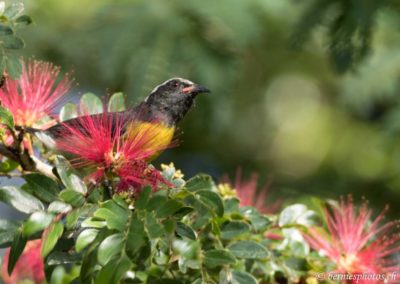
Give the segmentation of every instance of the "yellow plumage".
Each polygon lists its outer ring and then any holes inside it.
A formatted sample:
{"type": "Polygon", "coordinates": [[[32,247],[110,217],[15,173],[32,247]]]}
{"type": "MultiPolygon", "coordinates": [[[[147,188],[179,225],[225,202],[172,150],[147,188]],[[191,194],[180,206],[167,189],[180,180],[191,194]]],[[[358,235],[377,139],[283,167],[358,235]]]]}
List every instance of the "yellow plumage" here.
{"type": "Polygon", "coordinates": [[[141,143],[143,151],[155,152],[157,153],[153,155],[147,160],[151,160],[159,155],[161,151],[165,150],[166,148],[170,147],[172,140],[174,136],[175,128],[167,125],[163,123],[152,123],[135,120],[137,121],[130,122],[126,129],[127,140],[131,140],[133,144],[134,143],[141,143]]]}

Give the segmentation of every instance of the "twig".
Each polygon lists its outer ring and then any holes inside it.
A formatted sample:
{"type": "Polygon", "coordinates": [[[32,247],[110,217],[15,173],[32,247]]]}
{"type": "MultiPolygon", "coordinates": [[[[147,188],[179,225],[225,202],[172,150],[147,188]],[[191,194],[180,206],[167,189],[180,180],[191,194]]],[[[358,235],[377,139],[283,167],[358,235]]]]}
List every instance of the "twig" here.
{"type": "Polygon", "coordinates": [[[9,178],[18,177],[22,177],[24,174],[20,172],[12,172],[8,173],[0,172],[0,177],[5,177],[9,178]]]}
{"type": "Polygon", "coordinates": [[[57,179],[53,172],[53,167],[43,162],[36,157],[30,154],[28,150],[24,148],[23,144],[24,134],[24,130],[22,129],[17,133],[12,128],[11,132],[13,136],[14,140],[13,146],[7,146],[3,144],[0,144],[0,154],[9,158],[15,161],[20,164],[23,170],[31,172],[37,171],[45,175],[54,180],[58,180],[57,179]]]}
{"type": "Polygon", "coordinates": [[[10,148],[5,146],[4,144],[0,144],[0,154],[9,158],[15,161],[19,161],[19,159],[18,155],[13,152],[10,148]]]}
{"type": "Polygon", "coordinates": [[[53,168],[52,166],[45,163],[36,157],[34,156],[33,156],[30,158],[34,161],[37,172],[38,171],[50,178],[56,181],[58,180],[57,176],[53,173],[53,168]]]}

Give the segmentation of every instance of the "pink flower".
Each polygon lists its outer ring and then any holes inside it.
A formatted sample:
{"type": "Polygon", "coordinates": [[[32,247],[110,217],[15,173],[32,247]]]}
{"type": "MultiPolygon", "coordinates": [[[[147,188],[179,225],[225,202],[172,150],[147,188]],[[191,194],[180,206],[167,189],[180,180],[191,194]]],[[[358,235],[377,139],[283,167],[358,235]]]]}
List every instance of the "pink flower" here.
{"type": "Polygon", "coordinates": [[[9,110],[13,114],[16,125],[23,126],[31,126],[46,116],[51,115],[55,107],[59,104],[62,97],[69,91],[71,84],[70,79],[66,76],[56,83],[60,73],[60,68],[55,66],[50,63],[33,60],[29,60],[28,63],[21,61],[23,69],[19,79],[13,80],[8,77],[5,82],[4,86],[0,90],[0,98],[1,104],[9,110]]]}
{"type": "Polygon", "coordinates": [[[131,117],[127,120],[122,118],[116,114],[104,112],[98,115],[85,115],[80,117],[72,123],[64,123],[64,129],[61,134],[61,138],[56,141],[58,149],[73,154],[77,157],[72,163],[76,166],[90,166],[97,169],[89,178],[96,182],[100,181],[105,177],[111,178],[115,177],[119,178],[118,190],[123,191],[131,188],[136,189],[144,185],[150,185],[156,188],[160,182],[167,183],[156,169],[149,167],[147,162],[159,152],[165,149],[168,145],[158,143],[159,125],[155,123],[148,123],[144,128],[135,117],[131,117]]]}
{"type": "Polygon", "coordinates": [[[5,284],[13,284],[24,283],[23,280],[30,280],[35,282],[33,283],[45,283],[45,277],[43,259],[41,256],[41,248],[42,240],[35,240],[33,241],[28,241],[22,254],[18,260],[14,268],[12,275],[8,275],[7,269],[10,251],[10,249],[7,250],[2,266],[2,279],[5,284]]]}
{"type": "MultiPolygon", "coordinates": [[[[308,234],[305,235],[306,239],[313,248],[325,254],[330,260],[336,264],[337,272],[342,273],[357,274],[361,277],[363,273],[369,275],[386,273],[389,277],[391,272],[395,272],[400,270],[400,265],[394,262],[393,255],[400,252],[399,235],[392,232],[395,227],[395,223],[391,222],[381,225],[380,224],[384,216],[385,210],[372,221],[371,218],[372,212],[368,207],[365,201],[357,211],[349,195],[347,201],[342,199],[339,208],[332,208],[329,212],[327,207],[324,215],[327,221],[328,232],[314,228],[310,228],[308,234]]],[[[360,278],[359,283],[383,283],[382,279],[371,280],[360,278]]]]}
{"type": "Polygon", "coordinates": [[[137,189],[144,185],[150,185],[153,189],[158,187],[159,183],[165,184],[171,187],[174,185],[165,179],[158,170],[149,166],[145,161],[141,160],[137,160],[126,163],[122,166],[118,172],[118,174],[121,178],[117,188],[117,192],[121,192],[132,191],[132,189],[134,194],[137,189]]]}
{"type": "Polygon", "coordinates": [[[234,184],[227,176],[222,178],[222,181],[227,183],[231,185],[236,191],[238,197],[240,201],[240,206],[252,206],[262,213],[266,214],[276,212],[279,208],[283,202],[279,201],[275,202],[275,204],[266,204],[268,189],[268,185],[264,186],[258,191],[258,180],[259,178],[257,173],[253,173],[249,179],[245,180],[242,179],[242,172],[240,168],[236,170],[236,176],[234,184]]]}

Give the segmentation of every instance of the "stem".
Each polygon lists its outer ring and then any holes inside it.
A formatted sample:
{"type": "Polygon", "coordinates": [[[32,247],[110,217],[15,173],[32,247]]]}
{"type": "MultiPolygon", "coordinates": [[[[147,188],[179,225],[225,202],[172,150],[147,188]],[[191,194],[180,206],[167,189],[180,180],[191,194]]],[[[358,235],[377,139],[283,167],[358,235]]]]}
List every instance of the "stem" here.
{"type": "Polygon", "coordinates": [[[103,195],[105,200],[111,199],[113,195],[113,189],[111,184],[109,180],[106,178],[103,182],[103,195]]]}
{"type": "Polygon", "coordinates": [[[17,177],[21,177],[25,174],[23,173],[14,173],[12,172],[8,173],[0,172],[0,177],[5,177],[10,178],[17,177]]]}
{"type": "Polygon", "coordinates": [[[53,172],[53,167],[43,162],[36,157],[32,155],[30,155],[29,150],[24,148],[23,141],[25,132],[22,127],[17,133],[14,129],[9,129],[13,137],[14,141],[13,146],[7,146],[3,144],[0,144],[0,154],[9,158],[19,163],[24,171],[34,172],[37,171],[49,177],[54,180],[58,180],[57,179],[53,172]]]}

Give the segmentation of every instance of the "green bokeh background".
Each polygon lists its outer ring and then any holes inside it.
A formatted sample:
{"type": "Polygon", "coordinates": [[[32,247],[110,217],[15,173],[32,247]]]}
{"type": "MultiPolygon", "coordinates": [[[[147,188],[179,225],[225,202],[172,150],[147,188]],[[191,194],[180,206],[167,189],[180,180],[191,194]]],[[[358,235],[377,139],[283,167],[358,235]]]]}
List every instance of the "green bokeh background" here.
{"type": "Polygon", "coordinates": [[[190,0],[154,1],[136,0],[37,0],[25,1],[28,13],[33,17],[35,24],[22,32],[27,45],[24,56],[53,61],[66,71],[72,70],[78,84],[73,91],[78,94],[90,91],[104,97],[116,91],[124,91],[131,106],[144,98],[157,84],[173,76],[180,76],[205,85],[212,90],[212,94],[200,96],[195,107],[181,124],[180,147],[170,150],[161,157],[159,161],[172,161],[189,176],[199,172],[207,172],[218,178],[225,173],[233,175],[238,167],[242,167],[245,177],[254,171],[259,173],[261,184],[271,179],[270,199],[280,198],[289,203],[296,199],[306,201],[312,196],[335,198],[351,192],[356,198],[364,196],[380,209],[387,203],[392,205],[390,212],[395,218],[400,202],[400,145],[399,141],[400,121],[400,18],[395,7],[375,7],[372,1],[349,1],[229,0],[208,1],[190,0]],[[363,57],[344,71],[342,67],[350,64],[351,55],[332,59],[329,50],[332,44],[328,36],[330,18],[335,16],[335,7],[320,15],[325,21],[313,27],[308,37],[300,47],[292,44],[300,40],[307,29],[307,19],[313,25],[313,17],[307,15],[313,2],[350,3],[349,19],[363,27],[363,13],[371,10],[368,49],[363,57]]]}

